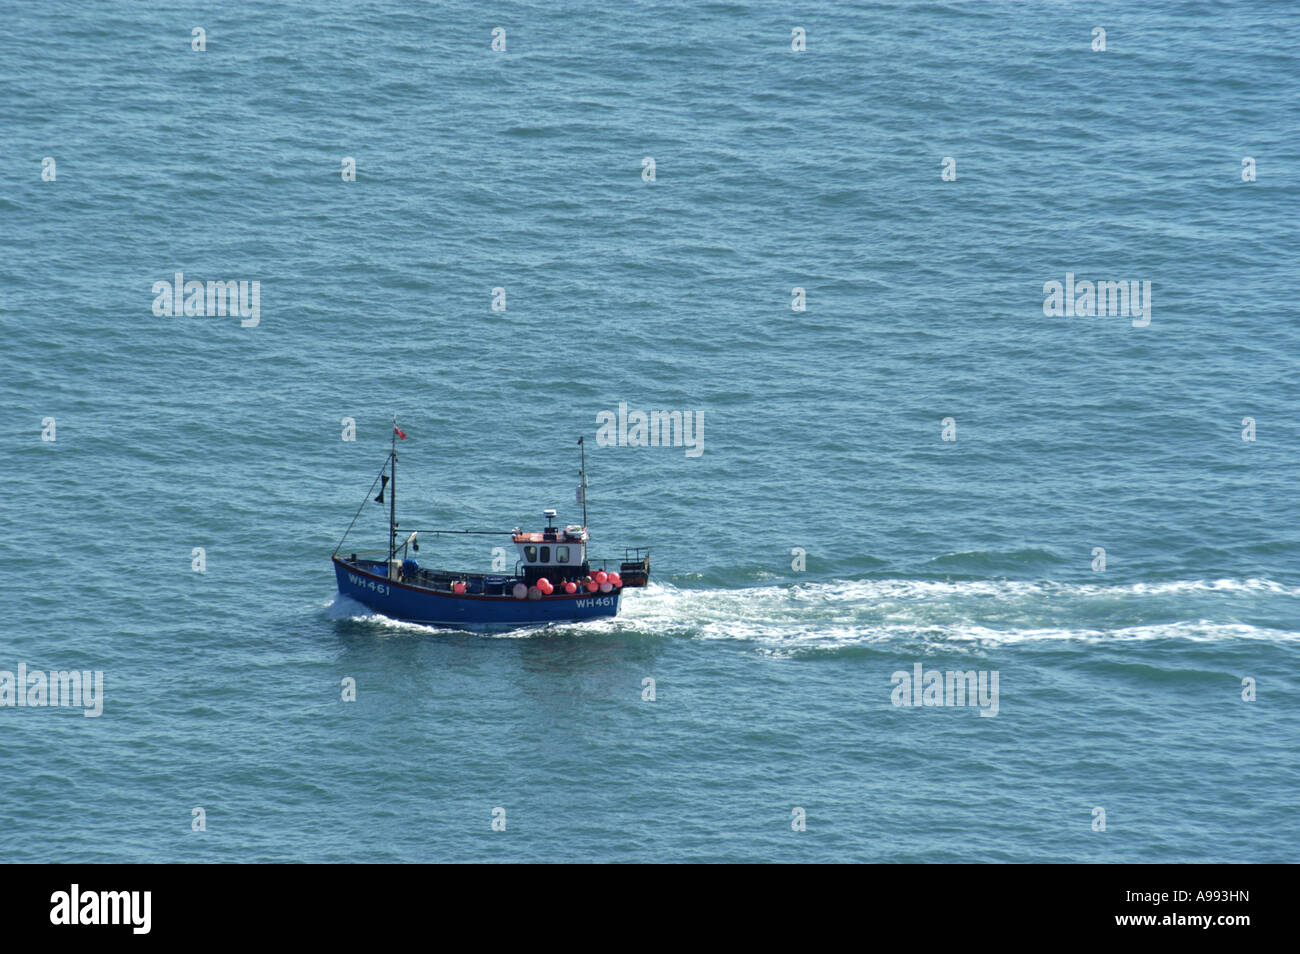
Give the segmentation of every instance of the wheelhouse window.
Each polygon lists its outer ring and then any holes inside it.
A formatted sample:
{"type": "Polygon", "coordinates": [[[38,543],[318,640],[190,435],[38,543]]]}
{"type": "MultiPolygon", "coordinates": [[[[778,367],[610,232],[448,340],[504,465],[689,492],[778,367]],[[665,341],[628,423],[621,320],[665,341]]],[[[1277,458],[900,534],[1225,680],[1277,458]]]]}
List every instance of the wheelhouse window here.
{"type": "Polygon", "coordinates": [[[531,563],[537,563],[538,549],[536,545],[529,545],[524,547],[525,561],[531,563]]]}
{"type": "Polygon", "coordinates": [[[556,562],[562,564],[566,564],[570,562],[570,548],[567,546],[556,546],[556,562]]]}
{"type": "Polygon", "coordinates": [[[551,548],[547,546],[543,546],[541,549],[541,555],[540,562],[545,563],[550,563],[550,552],[551,548]]]}

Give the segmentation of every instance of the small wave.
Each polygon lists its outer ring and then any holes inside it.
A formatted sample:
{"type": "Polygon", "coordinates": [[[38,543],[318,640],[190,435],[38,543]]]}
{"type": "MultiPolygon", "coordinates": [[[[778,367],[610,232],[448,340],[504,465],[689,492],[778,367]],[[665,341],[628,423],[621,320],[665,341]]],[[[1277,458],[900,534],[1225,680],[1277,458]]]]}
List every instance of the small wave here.
{"type": "Polygon", "coordinates": [[[972,552],[950,553],[932,559],[928,565],[938,570],[956,570],[993,572],[1002,571],[1012,571],[1028,567],[1065,564],[1065,559],[1058,555],[1041,549],[1026,549],[1010,552],[976,551],[972,552]]]}

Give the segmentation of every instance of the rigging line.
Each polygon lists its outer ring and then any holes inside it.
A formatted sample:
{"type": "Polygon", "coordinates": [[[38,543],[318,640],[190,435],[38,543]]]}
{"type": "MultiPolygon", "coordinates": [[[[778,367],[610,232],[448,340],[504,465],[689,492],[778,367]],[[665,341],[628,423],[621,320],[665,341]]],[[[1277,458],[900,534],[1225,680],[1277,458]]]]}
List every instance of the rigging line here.
{"type": "Polygon", "coordinates": [[[419,529],[411,532],[423,534],[461,534],[484,535],[512,535],[512,531],[503,531],[499,530],[489,531],[447,529],[446,529],[419,529]]]}
{"type": "Polygon", "coordinates": [[[332,554],[336,556],[343,543],[355,522],[364,508],[365,504],[371,499],[370,493],[383,475],[388,466],[388,459],[381,468],[381,470],[372,483],[370,490],[368,491],[356,513],[352,519],[332,554]]]}

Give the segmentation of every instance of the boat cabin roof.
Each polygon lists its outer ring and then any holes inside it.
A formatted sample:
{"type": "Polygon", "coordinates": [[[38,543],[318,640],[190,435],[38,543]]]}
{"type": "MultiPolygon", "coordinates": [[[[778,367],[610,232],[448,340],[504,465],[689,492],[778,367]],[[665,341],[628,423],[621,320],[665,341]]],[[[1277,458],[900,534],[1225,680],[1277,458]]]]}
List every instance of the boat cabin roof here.
{"type": "Polygon", "coordinates": [[[576,533],[557,530],[548,537],[542,532],[515,532],[512,538],[515,543],[566,543],[573,544],[586,542],[587,536],[584,530],[576,533]]]}

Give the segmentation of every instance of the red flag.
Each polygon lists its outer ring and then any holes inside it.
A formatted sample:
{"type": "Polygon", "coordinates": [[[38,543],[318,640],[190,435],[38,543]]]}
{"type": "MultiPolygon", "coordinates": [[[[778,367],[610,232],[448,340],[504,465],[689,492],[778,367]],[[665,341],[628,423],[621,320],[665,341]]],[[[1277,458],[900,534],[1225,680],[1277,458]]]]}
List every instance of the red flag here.
{"type": "Polygon", "coordinates": [[[407,435],[401,430],[394,425],[394,431],[400,439],[405,440],[407,435]]]}

